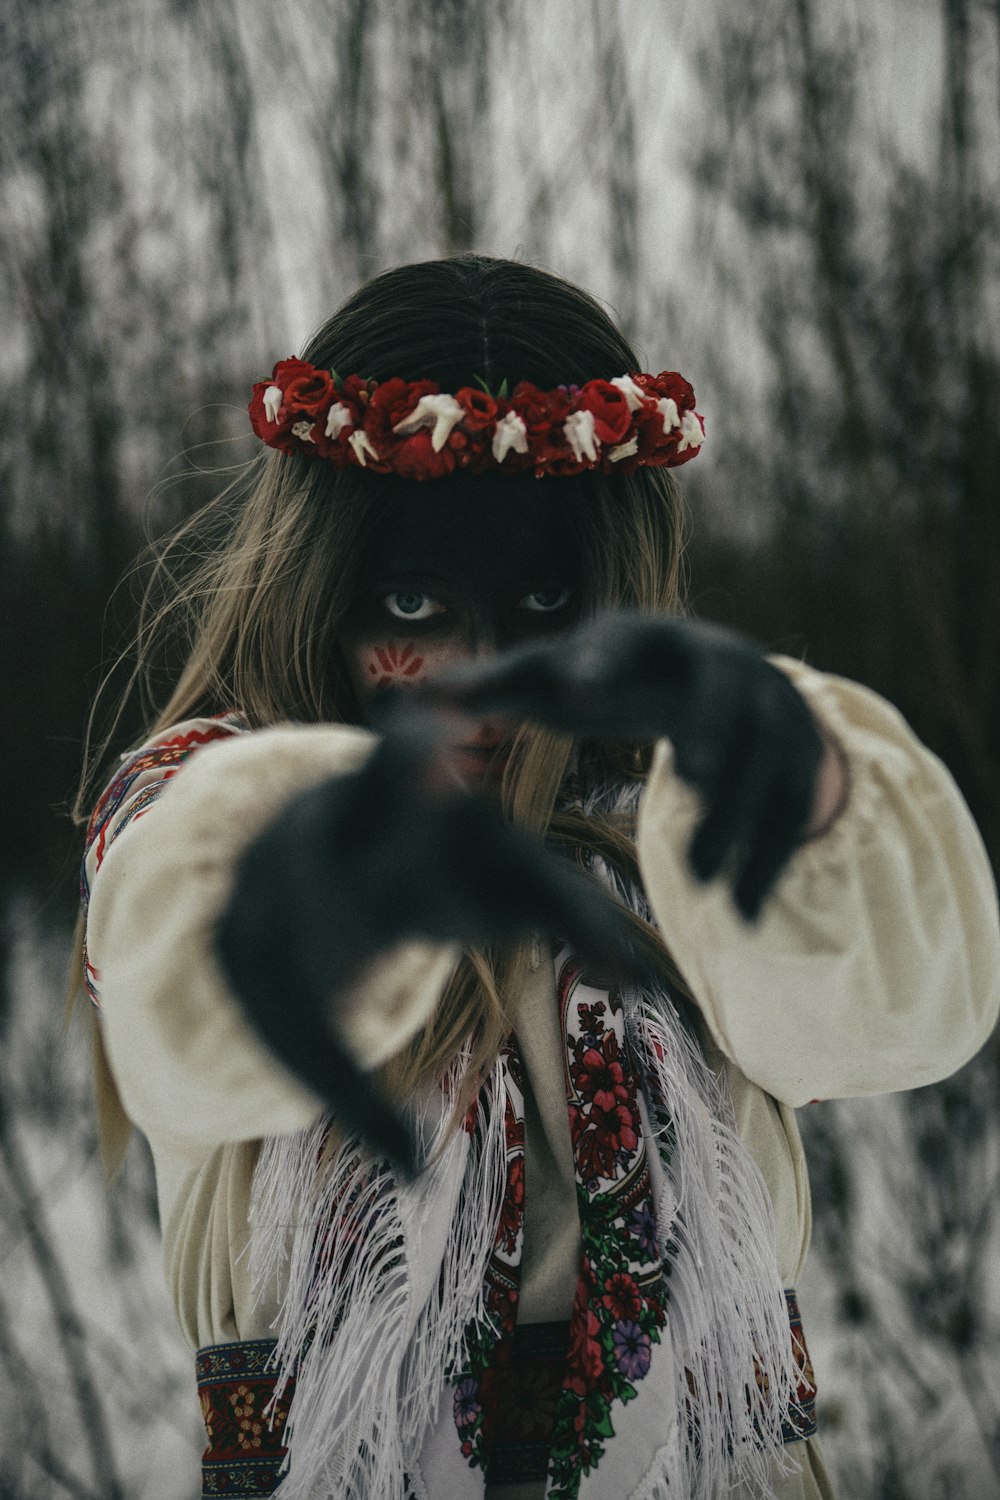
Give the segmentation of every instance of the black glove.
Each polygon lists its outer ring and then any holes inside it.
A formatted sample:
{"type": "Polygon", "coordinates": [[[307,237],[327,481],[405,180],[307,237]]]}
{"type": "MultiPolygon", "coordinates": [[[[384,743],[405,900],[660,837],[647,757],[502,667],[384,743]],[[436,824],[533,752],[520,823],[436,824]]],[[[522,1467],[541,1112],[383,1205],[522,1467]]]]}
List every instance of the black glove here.
{"type": "Polygon", "coordinates": [[[560,935],[613,980],[641,979],[646,969],[613,902],[594,881],[505,820],[498,807],[467,792],[448,770],[439,727],[431,716],[400,705],[391,717],[389,730],[360,771],[325,782],[295,798],[246,850],[238,866],[233,890],[216,928],[218,958],[251,1023],[274,1053],[329,1104],[336,1117],[409,1174],[419,1167],[411,1129],[351,1059],[335,1031],[336,1001],[372,959],[410,937],[466,944],[504,944],[538,929],[560,935]]]}
{"type": "Polygon", "coordinates": [[[702,881],[714,877],[725,865],[739,912],[752,921],[802,837],[812,810],[823,740],[807,704],[791,682],[751,642],[732,631],[710,625],[617,612],[599,615],[569,634],[512,650],[481,663],[454,668],[413,690],[421,701],[476,717],[494,713],[536,723],[579,738],[631,742],[670,738],[676,772],[700,792],[706,808],[689,850],[692,869],[702,881]]]}

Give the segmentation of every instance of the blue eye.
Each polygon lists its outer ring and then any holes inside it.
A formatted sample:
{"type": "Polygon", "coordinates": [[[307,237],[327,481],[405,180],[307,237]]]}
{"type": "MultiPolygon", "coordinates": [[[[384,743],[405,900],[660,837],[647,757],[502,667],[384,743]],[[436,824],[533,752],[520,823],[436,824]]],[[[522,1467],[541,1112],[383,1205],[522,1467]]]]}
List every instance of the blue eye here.
{"type": "Polygon", "coordinates": [[[564,607],[569,601],[573,592],[567,587],[551,587],[532,592],[520,601],[522,607],[537,612],[553,612],[564,607]]]}
{"type": "Polygon", "coordinates": [[[443,606],[428,595],[415,591],[397,591],[384,596],[383,602],[388,612],[398,618],[408,620],[423,620],[443,611],[443,606]]]}

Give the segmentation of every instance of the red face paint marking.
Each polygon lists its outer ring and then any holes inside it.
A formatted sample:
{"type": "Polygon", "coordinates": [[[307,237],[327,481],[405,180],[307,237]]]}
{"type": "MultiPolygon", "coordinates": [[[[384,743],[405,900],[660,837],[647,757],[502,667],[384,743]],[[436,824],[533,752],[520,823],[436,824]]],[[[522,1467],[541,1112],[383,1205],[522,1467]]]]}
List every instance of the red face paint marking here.
{"type": "Polygon", "coordinates": [[[376,679],[373,686],[377,688],[389,685],[414,681],[423,674],[424,658],[417,654],[413,642],[408,642],[401,648],[391,643],[384,647],[376,646],[367,664],[367,672],[376,679]]]}

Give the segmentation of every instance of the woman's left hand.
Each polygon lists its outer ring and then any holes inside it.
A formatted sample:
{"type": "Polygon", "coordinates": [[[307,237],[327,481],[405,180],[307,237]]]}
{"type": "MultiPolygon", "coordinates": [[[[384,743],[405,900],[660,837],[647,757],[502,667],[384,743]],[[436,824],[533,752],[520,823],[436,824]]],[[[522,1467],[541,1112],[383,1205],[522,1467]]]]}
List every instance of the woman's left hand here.
{"type": "Polygon", "coordinates": [[[596,616],[572,632],[448,671],[415,690],[428,705],[454,709],[473,717],[496,714],[518,721],[527,720],[576,738],[628,742],[670,738],[676,773],[700,792],[705,809],[689,850],[695,875],[705,882],[724,870],[731,882],[736,906],[749,921],[755,919],[785,865],[814,822],[817,807],[839,800],[829,785],[831,755],[803,696],[751,641],[730,630],[707,624],[618,612],[596,616]]]}

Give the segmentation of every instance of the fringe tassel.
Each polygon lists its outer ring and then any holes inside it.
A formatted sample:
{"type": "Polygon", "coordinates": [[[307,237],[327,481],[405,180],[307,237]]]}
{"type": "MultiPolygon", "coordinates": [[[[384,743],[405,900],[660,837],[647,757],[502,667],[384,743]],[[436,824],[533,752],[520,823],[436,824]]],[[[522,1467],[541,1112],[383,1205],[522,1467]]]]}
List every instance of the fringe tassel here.
{"type": "Polygon", "coordinates": [[[646,1075],[648,1095],[662,1105],[668,1120],[655,1126],[643,1108],[654,1164],[662,1167],[658,1231],[667,1280],[667,1330],[674,1356],[678,1443],[658,1456],[646,1484],[658,1478],[691,1500],[714,1500],[744,1482],[755,1496],[769,1497],[775,1468],[786,1467],[781,1424],[796,1385],[784,1292],[778,1275],[773,1212],[762,1177],[735,1132],[718,1082],[682,1026],[665,1024],[645,996],[630,1018],[630,1044],[646,1075]]]}
{"type": "MultiPolygon", "coordinates": [[[[282,1294],[276,1334],[277,1396],[297,1376],[286,1435],[289,1452],[281,1500],[406,1500],[409,1474],[419,1490],[418,1457],[429,1430],[452,1415],[442,1409],[454,1372],[464,1364],[466,1329],[485,1320],[484,1282],[506,1184],[504,1059],[500,1057],[480,1094],[474,1134],[452,1128],[454,1106],[467,1058],[462,1055],[426,1100],[417,1124],[430,1166],[415,1184],[402,1184],[348,1141],[324,1161],[328,1121],[296,1135],[271,1138],[262,1147],[252,1190],[250,1270],[258,1291],[275,1285],[282,1294]]],[[[742,1484],[762,1500],[773,1495],[774,1477],[790,1468],[783,1456],[782,1421],[795,1394],[796,1379],[769,1197],[760,1173],[736,1134],[730,1099],[664,986],[623,995],[632,1060],[641,1073],[640,1106],[657,1204],[675,1388],[663,1400],[678,1415],[672,1442],[657,1453],[631,1500],[718,1500],[742,1484]]],[[[643,788],[618,784],[588,793],[587,811],[635,812],[643,788]]],[[[650,920],[645,893],[593,862],[627,907],[650,920]]],[[[594,1480],[601,1494],[613,1493],[615,1457],[612,1443],[594,1480]]]]}
{"type": "MultiPolygon", "coordinates": [[[[780,1278],[773,1210],[764,1180],[736,1130],[731,1101],[722,1079],[713,1072],[665,986],[623,993],[631,1055],[641,1074],[640,1104],[659,1209],[657,1230],[666,1275],[667,1335],[673,1348],[678,1441],[659,1452],[633,1500],[717,1500],[742,1483],[763,1500],[772,1495],[775,1476],[791,1469],[783,1448],[782,1423],[798,1387],[784,1293],[780,1278]]],[[[617,785],[592,790],[586,799],[585,811],[636,813],[642,787],[617,785]]],[[[597,872],[629,909],[649,922],[653,919],[645,894],[597,859],[597,872]]]]}
{"type": "MultiPolygon", "coordinates": [[[[464,1365],[469,1324],[481,1324],[488,1319],[485,1307],[485,1278],[504,1199],[507,1177],[504,1066],[498,1057],[486,1086],[480,1092],[474,1131],[458,1197],[449,1224],[441,1270],[422,1308],[403,1362],[399,1404],[399,1417],[407,1468],[413,1470],[428,1430],[437,1419],[442,1399],[453,1373],[464,1365]]],[[[426,1201],[428,1211],[440,1212],[442,1191],[432,1189],[426,1201]]]]}
{"type": "Polygon", "coordinates": [[[270,1284],[284,1289],[276,1332],[277,1399],[294,1373],[297,1379],[287,1426],[282,1500],[326,1500],[334,1494],[347,1500],[405,1500],[407,1472],[413,1469],[428,1427],[436,1421],[450,1370],[461,1362],[467,1325],[484,1317],[483,1288],[506,1181],[503,1068],[499,1059],[482,1093],[474,1135],[453,1129],[453,1109],[466,1057],[457,1058],[441,1090],[429,1096],[415,1124],[431,1164],[415,1184],[399,1184],[390,1170],[362,1154],[355,1141],[347,1141],[323,1164],[328,1121],[295,1135],[270,1138],[263,1145],[252,1192],[250,1274],[259,1296],[270,1284]],[[432,1240],[443,1241],[443,1253],[426,1253],[432,1240]]]}

